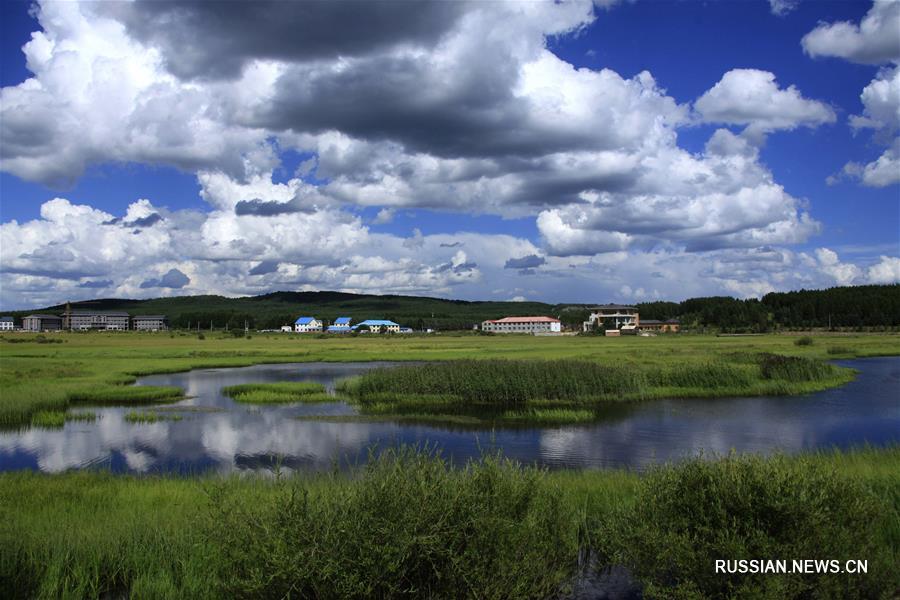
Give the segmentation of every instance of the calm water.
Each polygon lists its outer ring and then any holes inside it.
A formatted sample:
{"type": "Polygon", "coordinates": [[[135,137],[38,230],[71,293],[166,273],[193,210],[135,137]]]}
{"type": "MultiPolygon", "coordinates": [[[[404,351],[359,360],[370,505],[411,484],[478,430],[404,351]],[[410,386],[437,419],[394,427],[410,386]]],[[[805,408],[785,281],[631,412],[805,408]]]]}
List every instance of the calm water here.
{"type": "Polygon", "coordinates": [[[390,423],[331,423],[302,421],[292,417],[304,414],[354,414],[354,409],[342,403],[259,407],[237,404],[220,394],[221,387],[240,383],[280,381],[316,381],[332,389],[335,381],[387,363],[313,363],[202,370],[141,378],[138,385],[175,385],[184,388],[190,398],[164,410],[179,410],[183,420],[131,425],[122,418],[131,408],[90,409],[100,416],[95,423],[68,422],[62,430],[31,428],[16,432],[0,432],[0,470],[35,469],[51,472],[83,468],[104,468],[116,471],[193,473],[209,470],[224,472],[274,468],[315,470],[362,461],[373,444],[383,447],[399,443],[432,444],[459,463],[485,449],[500,448],[506,456],[555,468],[645,467],[650,464],[704,452],[725,453],[731,450],[761,452],[780,450],[792,452],[808,449],[900,442],[900,356],[840,362],[861,372],[857,380],[843,387],[802,397],[769,397],[704,400],[665,400],[612,408],[602,421],[589,425],[491,431],[390,423]]]}

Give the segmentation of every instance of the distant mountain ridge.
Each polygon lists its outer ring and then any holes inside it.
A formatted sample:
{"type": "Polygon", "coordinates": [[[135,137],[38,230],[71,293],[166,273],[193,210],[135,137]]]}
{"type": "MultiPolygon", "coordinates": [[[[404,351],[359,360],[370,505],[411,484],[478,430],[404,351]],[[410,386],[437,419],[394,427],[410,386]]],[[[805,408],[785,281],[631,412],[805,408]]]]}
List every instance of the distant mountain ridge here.
{"type": "MultiPolygon", "coordinates": [[[[389,319],[413,328],[468,329],[484,320],[508,316],[544,315],[557,317],[570,326],[576,326],[587,318],[588,307],[608,302],[603,298],[595,304],[456,300],[421,296],[357,294],[333,291],[277,291],[257,296],[232,298],[215,295],[207,295],[144,299],[103,298],[70,303],[74,310],[123,310],[135,315],[166,314],[174,327],[196,326],[198,322],[204,327],[243,327],[245,320],[252,328],[269,329],[292,323],[298,316],[313,316],[330,322],[339,317],[350,317],[355,321],[376,318],[389,319]]],[[[692,298],[681,302],[656,301],[636,304],[643,319],[679,318],[684,326],[702,329],[713,328],[725,331],[761,332],[783,327],[900,328],[900,284],[889,284],[771,293],[760,299],[741,300],[729,297],[692,298]]],[[[65,309],[65,303],[44,308],[3,313],[20,318],[28,314],[42,312],[60,315],[65,309]]]]}

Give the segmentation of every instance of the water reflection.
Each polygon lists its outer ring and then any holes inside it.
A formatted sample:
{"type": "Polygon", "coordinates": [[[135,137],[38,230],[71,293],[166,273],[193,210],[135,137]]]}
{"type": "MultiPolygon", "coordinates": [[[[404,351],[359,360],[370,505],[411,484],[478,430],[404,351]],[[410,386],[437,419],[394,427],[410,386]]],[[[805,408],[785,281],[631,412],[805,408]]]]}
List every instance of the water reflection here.
{"type": "Polygon", "coordinates": [[[869,443],[877,445],[900,441],[900,357],[842,362],[862,371],[857,381],[837,389],[801,397],[671,400],[611,407],[601,422],[580,426],[485,431],[390,423],[333,423],[295,419],[302,414],[353,414],[353,408],[342,403],[258,407],[236,404],[219,392],[223,386],[259,381],[317,381],[332,389],[336,380],[388,363],[260,365],[235,369],[211,369],[141,378],[140,385],[178,385],[191,397],[166,409],[180,412],[182,420],[133,425],[124,419],[127,408],[92,409],[101,417],[94,423],[72,422],[57,430],[37,429],[0,433],[0,470],[27,469],[55,472],[78,468],[107,468],[115,471],[196,473],[211,470],[222,472],[276,469],[323,470],[364,460],[370,447],[409,443],[437,445],[445,455],[459,463],[486,450],[498,448],[508,457],[552,467],[626,467],[640,469],[654,463],[703,452],[726,453],[732,449],[757,452],[788,451],[869,443]]]}

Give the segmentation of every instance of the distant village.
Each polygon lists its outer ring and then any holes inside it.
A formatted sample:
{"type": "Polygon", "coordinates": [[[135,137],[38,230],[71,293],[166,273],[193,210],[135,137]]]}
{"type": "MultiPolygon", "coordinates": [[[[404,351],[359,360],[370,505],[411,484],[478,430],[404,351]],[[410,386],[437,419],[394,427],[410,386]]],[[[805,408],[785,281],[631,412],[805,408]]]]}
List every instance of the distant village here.
{"type": "MultiPolygon", "coordinates": [[[[590,308],[589,318],[581,324],[580,330],[565,330],[560,319],[548,316],[511,316],[484,321],[473,329],[495,334],[570,335],[581,332],[595,332],[610,336],[633,335],[650,335],[658,333],[677,333],[681,327],[678,320],[641,320],[638,309],[633,306],[609,304],[590,308]]],[[[120,311],[97,311],[73,310],[67,305],[63,314],[33,314],[23,317],[21,326],[17,326],[13,317],[0,317],[0,331],[50,332],[55,331],[165,331],[170,328],[167,315],[133,315],[120,311]]],[[[359,333],[384,333],[407,334],[418,333],[413,329],[386,319],[367,319],[354,324],[350,317],[339,317],[330,323],[312,316],[300,316],[290,325],[281,326],[280,333],[317,333],[336,334],[359,333]]],[[[420,333],[432,333],[431,328],[420,333]]]]}

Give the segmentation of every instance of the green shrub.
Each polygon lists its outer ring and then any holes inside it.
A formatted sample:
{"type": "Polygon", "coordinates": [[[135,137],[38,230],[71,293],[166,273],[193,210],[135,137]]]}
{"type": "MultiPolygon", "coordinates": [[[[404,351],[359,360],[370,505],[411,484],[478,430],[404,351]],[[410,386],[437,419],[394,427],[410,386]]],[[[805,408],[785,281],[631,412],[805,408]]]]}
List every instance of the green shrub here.
{"type": "Polygon", "coordinates": [[[813,338],[809,336],[803,336],[794,341],[795,346],[810,346],[814,344],[813,338]]]}
{"type": "Polygon", "coordinates": [[[802,458],[735,456],[711,462],[698,457],[674,467],[658,467],[645,476],[638,486],[635,501],[614,518],[601,526],[600,545],[604,561],[625,566],[643,580],[647,597],[742,598],[875,598],[890,590],[891,558],[878,542],[882,508],[876,496],[850,476],[842,476],[823,462],[802,458]],[[738,574],[716,573],[716,559],[804,559],[869,560],[869,575],[851,576],[844,574],[738,574]]]}
{"type": "Polygon", "coordinates": [[[359,477],[347,485],[322,488],[294,478],[266,505],[244,503],[224,486],[213,489],[209,547],[219,552],[213,559],[222,583],[221,596],[235,598],[543,598],[552,595],[569,574],[576,557],[576,520],[560,501],[558,492],[547,483],[543,472],[491,457],[457,470],[436,457],[403,449],[386,451],[371,461],[359,477]]]}

